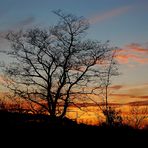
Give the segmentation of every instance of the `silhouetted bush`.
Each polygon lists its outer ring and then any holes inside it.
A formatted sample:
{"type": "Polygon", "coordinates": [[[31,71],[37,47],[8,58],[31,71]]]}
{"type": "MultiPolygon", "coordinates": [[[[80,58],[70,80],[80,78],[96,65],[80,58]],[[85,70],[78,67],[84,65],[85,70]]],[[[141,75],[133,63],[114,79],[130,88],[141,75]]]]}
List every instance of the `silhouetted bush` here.
{"type": "Polygon", "coordinates": [[[106,124],[108,126],[116,126],[114,127],[118,126],[122,126],[122,122],[123,120],[121,116],[121,112],[120,111],[116,111],[114,108],[110,107],[108,108],[103,110],[103,114],[104,114],[106,118],[106,122],[102,124],[106,124]]]}

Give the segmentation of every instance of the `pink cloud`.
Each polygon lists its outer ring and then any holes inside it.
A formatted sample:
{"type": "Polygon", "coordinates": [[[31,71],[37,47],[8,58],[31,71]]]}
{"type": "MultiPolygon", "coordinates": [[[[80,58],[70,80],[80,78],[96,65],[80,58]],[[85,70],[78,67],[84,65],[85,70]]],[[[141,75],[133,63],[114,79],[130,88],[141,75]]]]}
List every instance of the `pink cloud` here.
{"type": "Polygon", "coordinates": [[[145,48],[141,46],[143,45],[136,43],[132,43],[125,46],[127,47],[127,48],[135,52],[143,54],[148,54],[148,48],[145,48]]]}
{"type": "Polygon", "coordinates": [[[122,14],[127,12],[133,8],[132,6],[123,6],[125,7],[120,7],[106,12],[101,14],[99,14],[90,18],[89,20],[90,24],[94,24],[105,20],[109,19],[113,17],[118,16],[122,14]]]}
{"type": "Polygon", "coordinates": [[[116,58],[118,62],[122,64],[126,64],[130,62],[131,61],[142,64],[148,64],[148,58],[144,58],[137,56],[133,54],[134,55],[130,54],[126,54],[128,55],[118,55],[116,58]]]}
{"type": "Polygon", "coordinates": [[[137,63],[144,64],[148,64],[148,58],[143,58],[145,59],[139,58],[135,58],[135,60],[137,63]]]}
{"type": "Polygon", "coordinates": [[[131,62],[143,64],[148,64],[148,58],[147,56],[148,52],[148,48],[143,47],[141,44],[135,43],[130,43],[132,44],[125,45],[122,50],[121,48],[119,52],[118,51],[118,56],[116,57],[119,63],[125,64],[129,64],[127,63],[131,62]]]}
{"type": "Polygon", "coordinates": [[[127,62],[128,64],[130,59],[137,61],[138,61],[138,57],[136,55],[130,54],[120,54],[115,58],[119,61],[118,62],[126,64],[127,62]]]}

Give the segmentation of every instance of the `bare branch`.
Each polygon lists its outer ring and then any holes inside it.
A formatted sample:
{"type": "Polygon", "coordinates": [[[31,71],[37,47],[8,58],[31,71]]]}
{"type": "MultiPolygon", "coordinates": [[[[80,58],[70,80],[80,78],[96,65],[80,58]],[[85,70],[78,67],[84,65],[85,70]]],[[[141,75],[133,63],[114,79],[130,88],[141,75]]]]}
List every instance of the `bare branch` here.
{"type": "Polygon", "coordinates": [[[104,74],[101,70],[103,66],[102,62],[112,62],[109,57],[112,55],[113,48],[108,46],[108,42],[102,43],[97,41],[87,40],[84,38],[89,25],[87,20],[82,17],[77,17],[71,14],[66,14],[59,10],[54,12],[59,18],[59,22],[48,30],[43,29],[39,28],[33,28],[26,31],[13,32],[9,33],[6,37],[11,43],[11,47],[9,51],[5,54],[14,58],[14,62],[7,66],[4,71],[7,77],[8,77],[7,82],[7,86],[13,93],[27,101],[30,101],[47,110],[50,116],[56,117],[57,116],[64,117],[66,113],[68,107],[71,102],[75,103],[72,98],[77,95],[85,95],[94,93],[96,86],[97,82],[100,87],[100,79],[97,79],[97,76],[101,78],[104,74]],[[63,105],[62,110],[60,106],[62,101],[63,105]]]}

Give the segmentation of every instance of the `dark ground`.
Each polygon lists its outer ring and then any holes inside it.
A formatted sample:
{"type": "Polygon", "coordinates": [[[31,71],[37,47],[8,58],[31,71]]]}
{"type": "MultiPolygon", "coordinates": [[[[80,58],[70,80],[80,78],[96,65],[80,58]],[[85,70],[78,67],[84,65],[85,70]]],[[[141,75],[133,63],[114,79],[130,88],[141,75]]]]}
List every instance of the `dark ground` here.
{"type": "Polygon", "coordinates": [[[147,147],[148,139],[148,129],[138,130],[132,128],[128,126],[117,127],[97,126],[90,126],[83,124],[79,124],[66,118],[62,120],[57,120],[51,125],[51,120],[48,116],[42,115],[33,115],[23,114],[4,112],[0,111],[0,141],[7,147],[6,145],[12,145],[22,147],[31,147],[30,143],[31,144],[39,146],[44,147],[43,145],[48,145],[45,147],[58,147],[56,146],[65,147],[78,147],[82,147],[87,146],[92,148],[95,147],[101,147],[101,145],[105,146],[114,147],[125,147],[134,146],[147,147]]]}

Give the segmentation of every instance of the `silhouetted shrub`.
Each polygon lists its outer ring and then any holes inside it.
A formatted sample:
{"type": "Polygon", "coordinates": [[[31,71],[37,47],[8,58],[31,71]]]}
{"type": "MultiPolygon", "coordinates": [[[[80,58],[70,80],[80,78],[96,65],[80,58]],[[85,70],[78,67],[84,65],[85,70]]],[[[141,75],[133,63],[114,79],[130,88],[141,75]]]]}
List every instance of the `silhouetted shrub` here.
{"type": "Polygon", "coordinates": [[[113,108],[112,107],[108,107],[108,108],[103,110],[103,114],[105,115],[106,119],[106,123],[104,124],[107,124],[109,126],[121,126],[122,124],[123,119],[122,119],[121,115],[121,111],[117,111],[113,108]]]}

